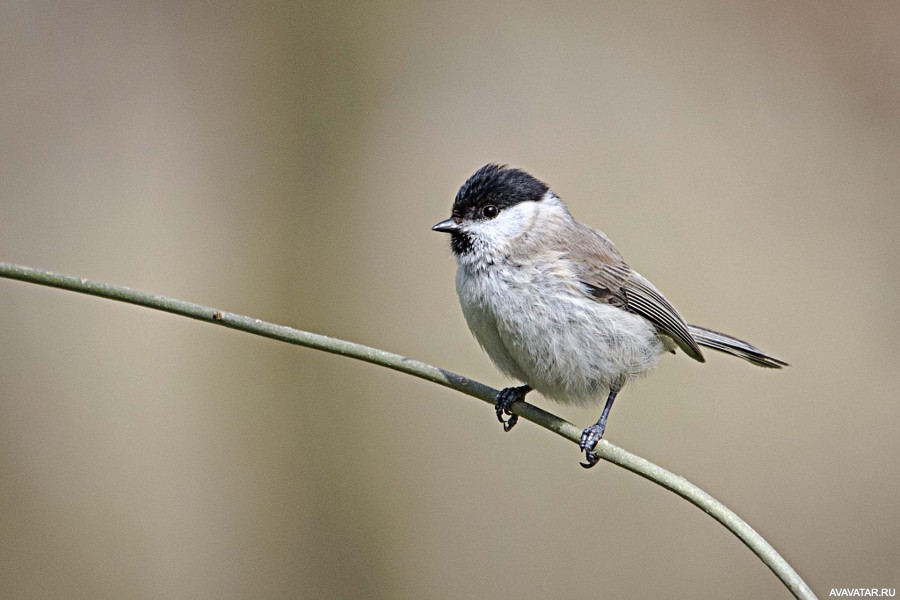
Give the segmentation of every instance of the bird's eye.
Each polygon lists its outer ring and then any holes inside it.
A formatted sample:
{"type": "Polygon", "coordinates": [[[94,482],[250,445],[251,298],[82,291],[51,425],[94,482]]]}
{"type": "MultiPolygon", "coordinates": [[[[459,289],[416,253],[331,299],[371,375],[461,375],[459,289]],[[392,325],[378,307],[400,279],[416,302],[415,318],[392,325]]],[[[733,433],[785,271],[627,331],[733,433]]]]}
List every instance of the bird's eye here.
{"type": "Polygon", "coordinates": [[[482,210],[483,215],[488,219],[492,219],[496,217],[499,213],[499,209],[494,205],[486,205],[482,210]]]}

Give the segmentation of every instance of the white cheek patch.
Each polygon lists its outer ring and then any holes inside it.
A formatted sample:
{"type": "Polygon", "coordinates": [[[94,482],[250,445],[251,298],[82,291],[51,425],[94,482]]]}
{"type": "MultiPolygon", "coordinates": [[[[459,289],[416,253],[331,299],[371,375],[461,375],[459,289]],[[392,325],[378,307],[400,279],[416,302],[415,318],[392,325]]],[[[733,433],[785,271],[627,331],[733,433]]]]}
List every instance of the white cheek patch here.
{"type": "Polygon", "coordinates": [[[531,227],[540,209],[539,202],[526,201],[504,209],[493,219],[474,222],[467,225],[467,230],[475,237],[482,240],[488,241],[495,246],[505,246],[514,238],[520,235],[531,227]]]}
{"type": "Polygon", "coordinates": [[[549,190],[540,201],[524,201],[504,209],[493,219],[466,222],[463,230],[471,244],[471,251],[457,256],[458,262],[477,268],[488,266],[508,255],[518,241],[528,232],[541,230],[560,221],[572,220],[564,204],[549,190]]]}

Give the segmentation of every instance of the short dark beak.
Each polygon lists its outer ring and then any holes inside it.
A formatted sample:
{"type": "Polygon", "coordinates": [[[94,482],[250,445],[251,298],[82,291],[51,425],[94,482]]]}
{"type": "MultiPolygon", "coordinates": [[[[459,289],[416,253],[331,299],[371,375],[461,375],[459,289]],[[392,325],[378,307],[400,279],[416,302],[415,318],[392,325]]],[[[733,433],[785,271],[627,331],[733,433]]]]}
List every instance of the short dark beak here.
{"type": "Polygon", "coordinates": [[[457,233],[460,229],[460,224],[453,218],[451,218],[438,223],[432,227],[432,230],[445,233],[457,233]]]}

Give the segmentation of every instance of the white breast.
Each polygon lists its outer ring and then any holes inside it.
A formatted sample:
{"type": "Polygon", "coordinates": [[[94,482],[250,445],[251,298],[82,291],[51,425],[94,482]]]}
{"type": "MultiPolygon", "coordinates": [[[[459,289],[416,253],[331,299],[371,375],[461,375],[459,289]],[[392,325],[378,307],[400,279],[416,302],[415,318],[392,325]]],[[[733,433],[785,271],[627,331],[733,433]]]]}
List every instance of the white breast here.
{"type": "Polygon", "coordinates": [[[547,397],[557,401],[581,404],[594,404],[604,400],[610,386],[621,387],[629,378],[642,374],[656,366],[664,348],[654,328],[647,320],[607,304],[598,303],[584,293],[563,256],[556,254],[525,262],[500,261],[484,269],[460,264],[457,274],[456,284],[463,312],[471,331],[492,360],[502,372],[529,385],[547,397]]]}

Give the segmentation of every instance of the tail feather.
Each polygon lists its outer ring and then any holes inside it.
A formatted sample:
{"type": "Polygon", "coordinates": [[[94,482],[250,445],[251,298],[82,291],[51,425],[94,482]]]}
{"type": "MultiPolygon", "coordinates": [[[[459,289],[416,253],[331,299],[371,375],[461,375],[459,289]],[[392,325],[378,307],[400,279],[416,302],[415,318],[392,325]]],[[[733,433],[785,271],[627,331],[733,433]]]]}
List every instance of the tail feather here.
{"type": "Polygon", "coordinates": [[[698,344],[710,348],[744,359],[758,366],[779,369],[789,365],[785,362],[772,356],[748,343],[725,334],[694,325],[688,325],[688,330],[698,344]]]}

